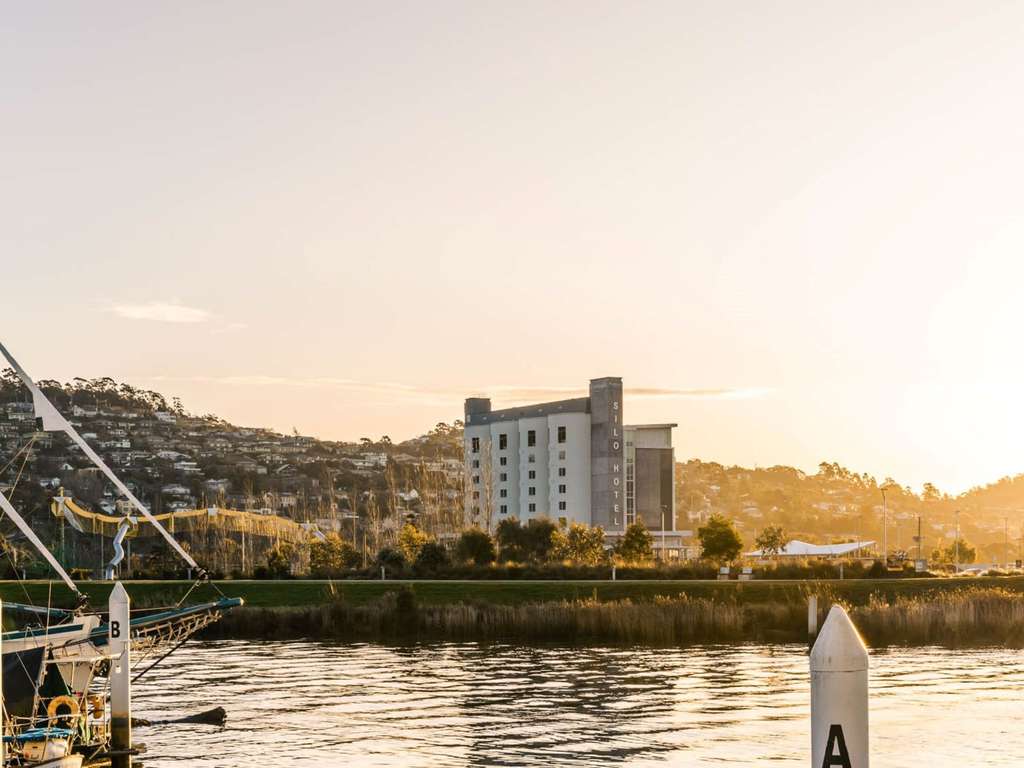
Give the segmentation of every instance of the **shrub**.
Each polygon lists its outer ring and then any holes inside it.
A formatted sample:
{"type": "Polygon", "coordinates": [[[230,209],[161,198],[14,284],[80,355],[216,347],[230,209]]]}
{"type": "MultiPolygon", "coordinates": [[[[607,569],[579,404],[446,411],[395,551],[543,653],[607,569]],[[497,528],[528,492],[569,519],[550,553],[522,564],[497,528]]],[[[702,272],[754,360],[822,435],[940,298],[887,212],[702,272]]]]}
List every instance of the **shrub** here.
{"type": "Polygon", "coordinates": [[[391,547],[384,547],[378,554],[376,559],[377,565],[392,569],[399,570],[403,569],[406,564],[406,559],[402,552],[391,547]]]}
{"type": "Polygon", "coordinates": [[[624,565],[637,565],[651,562],[653,558],[653,537],[642,522],[636,522],[628,526],[622,539],[616,547],[615,554],[624,565]]]}
{"type": "Polygon", "coordinates": [[[702,547],[703,557],[717,563],[726,563],[734,561],[739,555],[742,550],[742,541],[732,522],[720,514],[713,514],[708,520],[707,524],[698,529],[698,536],[702,547]]]}
{"type": "Polygon", "coordinates": [[[496,560],[496,550],[494,541],[490,535],[477,528],[464,531],[460,536],[455,547],[456,559],[462,562],[467,562],[477,566],[488,566],[496,560]]]}
{"type": "Polygon", "coordinates": [[[417,572],[422,572],[431,573],[449,564],[449,558],[447,553],[443,547],[435,542],[427,542],[421,546],[413,566],[417,572]]]}
{"type": "Polygon", "coordinates": [[[421,548],[429,541],[429,537],[417,528],[411,523],[406,523],[401,530],[398,539],[398,547],[407,562],[411,562],[415,561],[421,548]]]}

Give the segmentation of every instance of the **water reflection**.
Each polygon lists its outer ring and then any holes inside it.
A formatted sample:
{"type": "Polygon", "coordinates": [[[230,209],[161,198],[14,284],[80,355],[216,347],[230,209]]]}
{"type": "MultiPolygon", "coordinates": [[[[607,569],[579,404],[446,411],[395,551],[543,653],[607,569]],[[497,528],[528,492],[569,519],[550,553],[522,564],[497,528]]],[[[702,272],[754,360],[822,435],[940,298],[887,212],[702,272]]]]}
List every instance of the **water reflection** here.
{"type": "MultiPolygon", "coordinates": [[[[146,765],[233,766],[546,766],[805,765],[809,757],[807,657],[803,646],[748,646],[685,648],[580,648],[461,644],[402,647],[292,643],[220,642],[188,646],[148,675],[136,688],[135,710],[150,719],[171,718],[221,704],[229,710],[228,727],[168,726],[140,730],[136,738],[149,746],[146,765]]],[[[924,764],[937,768],[965,765],[1010,766],[1024,746],[1024,727],[1015,727],[1014,718],[1024,686],[1024,663],[1015,652],[922,649],[873,654],[872,749],[877,765],[924,764]]]]}

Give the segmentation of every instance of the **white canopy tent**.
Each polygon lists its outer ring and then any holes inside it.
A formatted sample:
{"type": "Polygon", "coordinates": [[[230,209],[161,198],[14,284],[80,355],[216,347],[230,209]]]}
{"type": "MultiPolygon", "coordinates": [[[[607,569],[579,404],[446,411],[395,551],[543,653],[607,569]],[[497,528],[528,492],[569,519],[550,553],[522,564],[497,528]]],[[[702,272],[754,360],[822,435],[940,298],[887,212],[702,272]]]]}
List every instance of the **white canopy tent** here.
{"type": "Polygon", "coordinates": [[[861,541],[827,545],[817,545],[797,540],[791,540],[777,553],[767,553],[763,550],[758,550],[744,554],[748,557],[763,557],[768,556],[810,558],[819,557],[824,558],[845,556],[873,545],[875,541],[861,541]]]}

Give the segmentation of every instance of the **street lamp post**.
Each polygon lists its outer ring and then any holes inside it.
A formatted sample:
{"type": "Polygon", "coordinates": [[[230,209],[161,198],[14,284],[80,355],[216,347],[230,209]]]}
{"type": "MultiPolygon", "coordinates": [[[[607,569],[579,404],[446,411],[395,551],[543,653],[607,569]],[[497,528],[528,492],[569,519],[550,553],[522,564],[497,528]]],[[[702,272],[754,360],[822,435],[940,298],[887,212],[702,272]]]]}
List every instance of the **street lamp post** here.
{"type": "Polygon", "coordinates": [[[888,569],[887,527],[887,510],[886,491],[889,486],[883,484],[880,488],[883,502],[883,512],[882,535],[883,542],[882,546],[883,564],[888,569]]]}
{"type": "Polygon", "coordinates": [[[956,509],[955,514],[955,558],[954,562],[955,574],[959,574],[959,558],[960,524],[959,520],[960,516],[960,511],[956,509]]]}
{"type": "Polygon", "coordinates": [[[662,541],[661,554],[661,559],[667,562],[666,549],[666,530],[665,526],[666,520],[667,505],[662,504],[661,507],[661,537],[662,541]]]}

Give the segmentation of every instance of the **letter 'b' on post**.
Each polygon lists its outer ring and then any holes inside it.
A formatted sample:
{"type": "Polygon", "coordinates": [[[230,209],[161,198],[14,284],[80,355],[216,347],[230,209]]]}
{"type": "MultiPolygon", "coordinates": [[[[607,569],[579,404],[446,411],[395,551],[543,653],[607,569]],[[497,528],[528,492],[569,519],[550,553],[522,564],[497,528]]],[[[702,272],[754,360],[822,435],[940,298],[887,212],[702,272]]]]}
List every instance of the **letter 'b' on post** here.
{"type": "Polygon", "coordinates": [[[833,606],[810,653],[811,690],[812,768],[869,768],[868,712],[868,674],[869,660],[866,648],[845,610],[839,606],[833,606]]]}
{"type": "Polygon", "coordinates": [[[131,682],[130,659],[130,599],[122,583],[117,581],[109,599],[108,650],[112,658],[110,664],[110,688],[112,768],[129,768],[132,764],[131,751],[131,729],[130,686],[131,682]]]}

